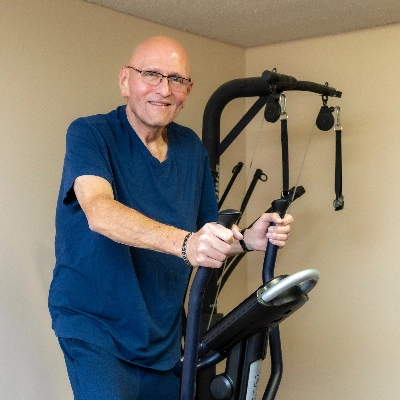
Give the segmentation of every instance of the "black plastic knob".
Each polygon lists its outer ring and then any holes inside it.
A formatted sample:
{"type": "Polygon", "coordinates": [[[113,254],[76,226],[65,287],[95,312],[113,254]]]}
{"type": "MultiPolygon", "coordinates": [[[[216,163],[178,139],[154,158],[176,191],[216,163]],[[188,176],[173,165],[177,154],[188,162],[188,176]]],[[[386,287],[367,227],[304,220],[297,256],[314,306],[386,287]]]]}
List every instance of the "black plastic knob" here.
{"type": "Polygon", "coordinates": [[[226,377],[223,375],[217,375],[211,382],[210,387],[210,391],[213,397],[217,400],[219,400],[230,399],[233,393],[233,389],[231,381],[226,377]]]}

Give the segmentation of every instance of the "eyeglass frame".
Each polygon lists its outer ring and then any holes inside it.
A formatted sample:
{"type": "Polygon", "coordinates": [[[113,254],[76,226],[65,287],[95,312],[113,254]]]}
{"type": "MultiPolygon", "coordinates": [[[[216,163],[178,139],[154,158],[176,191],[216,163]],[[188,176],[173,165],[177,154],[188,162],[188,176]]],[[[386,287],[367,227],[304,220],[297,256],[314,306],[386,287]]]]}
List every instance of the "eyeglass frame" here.
{"type": "Polygon", "coordinates": [[[165,75],[159,72],[150,70],[140,70],[132,66],[128,65],[126,67],[134,70],[140,74],[142,74],[142,72],[148,73],[152,73],[160,77],[160,81],[155,85],[151,85],[151,84],[145,82],[145,83],[150,85],[151,86],[158,86],[162,81],[162,79],[166,78],[168,82],[168,85],[171,81],[171,79],[176,78],[182,79],[182,80],[187,82],[187,87],[184,83],[183,86],[186,89],[188,89],[191,83],[191,78],[186,78],[176,75],[165,75]]]}

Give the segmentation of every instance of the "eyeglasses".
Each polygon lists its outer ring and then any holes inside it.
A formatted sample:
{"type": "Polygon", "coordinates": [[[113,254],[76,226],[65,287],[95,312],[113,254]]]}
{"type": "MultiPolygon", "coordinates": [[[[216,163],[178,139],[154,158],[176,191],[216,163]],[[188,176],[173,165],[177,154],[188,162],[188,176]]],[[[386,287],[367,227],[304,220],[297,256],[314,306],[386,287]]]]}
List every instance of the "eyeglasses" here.
{"type": "Polygon", "coordinates": [[[126,67],[132,69],[139,73],[141,78],[144,83],[152,86],[156,86],[160,84],[163,78],[167,79],[171,89],[182,92],[185,92],[191,83],[191,78],[185,78],[178,76],[167,76],[155,71],[149,71],[139,70],[131,66],[126,67]]]}

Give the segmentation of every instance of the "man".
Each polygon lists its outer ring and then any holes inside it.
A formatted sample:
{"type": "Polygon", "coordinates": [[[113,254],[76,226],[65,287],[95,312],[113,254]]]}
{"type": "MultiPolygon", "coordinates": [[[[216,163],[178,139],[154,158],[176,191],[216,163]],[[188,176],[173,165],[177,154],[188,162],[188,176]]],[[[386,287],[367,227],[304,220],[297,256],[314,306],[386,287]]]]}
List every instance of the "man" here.
{"type": "Polygon", "coordinates": [[[188,56],[180,44],[169,37],[153,37],[140,44],[133,53],[128,65],[121,67],[119,79],[120,90],[127,103],[108,114],[81,118],[73,122],[68,130],[66,154],[56,216],[56,265],[49,295],[49,306],[55,331],[63,351],[75,399],[84,400],[127,400],[178,399],[179,381],[171,371],[180,355],[182,305],[191,267],[201,266],[219,268],[227,256],[248,250],[265,250],[267,240],[282,247],[287,239],[292,216],[281,219],[275,214],[264,214],[243,237],[236,227],[230,230],[214,223],[217,218],[217,206],[206,151],[194,132],[173,122],[183,107],[192,89],[188,56]]]}

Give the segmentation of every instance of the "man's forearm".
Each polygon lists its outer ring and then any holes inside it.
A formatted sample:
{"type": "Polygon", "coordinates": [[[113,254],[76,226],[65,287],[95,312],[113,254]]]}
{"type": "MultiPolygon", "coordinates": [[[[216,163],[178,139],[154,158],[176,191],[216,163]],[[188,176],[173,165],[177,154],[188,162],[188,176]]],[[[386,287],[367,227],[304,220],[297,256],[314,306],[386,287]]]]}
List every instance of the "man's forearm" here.
{"type": "Polygon", "coordinates": [[[111,239],[117,242],[132,246],[158,251],[165,253],[181,256],[181,249],[183,240],[187,232],[178,228],[160,223],[149,218],[135,210],[127,207],[115,200],[107,198],[97,198],[85,213],[87,217],[90,229],[111,239]]]}

